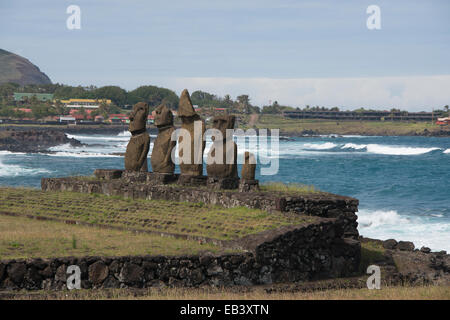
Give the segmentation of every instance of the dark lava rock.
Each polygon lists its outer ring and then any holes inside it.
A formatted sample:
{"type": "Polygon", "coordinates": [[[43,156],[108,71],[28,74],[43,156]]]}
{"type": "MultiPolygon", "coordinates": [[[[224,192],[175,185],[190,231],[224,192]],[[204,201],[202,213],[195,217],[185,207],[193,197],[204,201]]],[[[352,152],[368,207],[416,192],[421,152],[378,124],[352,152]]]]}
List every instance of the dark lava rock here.
{"type": "Polygon", "coordinates": [[[94,285],[98,285],[102,283],[108,276],[109,272],[108,266],[103,263],[102,261],[99,261],[89,266],[89,279],[94,285]]]}
{"type": "Polygon", "coordinates": [[[7,272],[9,277],[13,282],[20,285],[23,280],[27,270],[26,269],[26,265],[23,263],[15,263],[11,265],[8,268],[7,272]]]}
{"type": "Polygon", "coordinates": [[[383,242],[383,248],[388,249],[394,249],[396,248],[398,244],[396,240],[394,239],[389,239],[384,241],[383,242]]]}
{"type": "Polygon", "coordinates": [[[64,132],[57,130],[47,130],[49,129],[41,130],[34,129],[28,130],[18,130],[12,129],[10,130],[5,130],[0,132],[0,150],[5,150],[13,152],[25,152],[30,153],[47,151],[51,147],[64,144],[70,144],[75,147],[84,145],[79,141],[72,138],[68,138],[64,132]]]}
{"type": "Polygon", "coordinates": [[[4,274],[5,276],[5,272],[6,266],[4,264],[0,263],[0,281],[3,280],[4,274]]]}
{"type": "Polygon", "coordinates": [[[406,241],[399,241],[396,248],[403,251],[413,251],[415,247],[413,243],[414,242],[406,241]]]}
{"type": "Polygon", "coordinates": [[[423,247],[425,246],[421,247],[420,251],[424,253],[430,253],[431,251],[431,249],[427,247],[423,247]]]}
{"type": "Polygon", "coordinates": [[[137,265],[129,263],[125,263],[125,264],[121,271],[119,278],[120,281],[125,283],[128,284],[136,284],[142,281],[144,273],[144,272],[143,268],[137,265]]]}
{"type": "Polygon", "coordinates": [[[109,276],[104,282],[103,284],[103,288],[118,288],[120,285],[119,281],[115,278],[113,276],[109,276]]]}

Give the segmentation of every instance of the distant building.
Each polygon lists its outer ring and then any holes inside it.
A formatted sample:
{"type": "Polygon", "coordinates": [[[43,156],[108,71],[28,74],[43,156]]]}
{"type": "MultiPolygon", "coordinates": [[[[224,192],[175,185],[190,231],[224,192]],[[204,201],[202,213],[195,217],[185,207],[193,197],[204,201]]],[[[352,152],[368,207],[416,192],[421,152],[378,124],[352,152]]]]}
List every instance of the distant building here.
{"type": "Polygon", "coordinates": [[[71,116],[60,116],[59,118],[59,122],[68,124],[71,123],[76,123],[76,121],[75,117],[71,116]]]}
{"type": "Polygon", "coordinates": [[[446,117],[444,118],[438,118],[436,122],[437,125],[449,125],[450,123],[450,117],[446,117]]]}
{"type": "Polygon", "coordinates": [[[18,111],[26,113],[32,113],[32,109],[28,108],[15,108],[13,109],[17,112],[18,111]]]}
{"type": "Polygon", "coordinates": [[[123,114],[110,114],[109,117],[109,121],[112,123],[128,123],[129,121],[129,119],[127,115],[123,114]]]}
{"type": "Polygon", "coordinates": [[[283,116],[285,117],[297,119],[318,119],[341,120],[356,120],[379,121],[432,121],[436,119],[433,112],[417,112],[395,111],[337,111],[325,110],[317,111],[297,110],[293,111],[283,111],[283,116]]]}
{"type": "Polygon", "coordinates": [[[217,115],[218,114],[226,113],[226,108],[215,108],[214,111],[217,115]]]}
{"type": "Polygon", "coordinates": [[[60,100],[60,102],[65,105],[64,106],[72,108],[79,108],[94,109],[99,108],[99,106],[103,103],[109,105],[113,102],[109,99],[69,99],[67,100],[60,100]]]}
{"type": "Polygon", "coordinates": [[[42,102],[53,101],[53,94],[39,93],[16,93],[16,92],[12,95],[14,95],[14,101],[19,102],[25,102],[33,97],[36,97],[37,100],[42,102]]]}

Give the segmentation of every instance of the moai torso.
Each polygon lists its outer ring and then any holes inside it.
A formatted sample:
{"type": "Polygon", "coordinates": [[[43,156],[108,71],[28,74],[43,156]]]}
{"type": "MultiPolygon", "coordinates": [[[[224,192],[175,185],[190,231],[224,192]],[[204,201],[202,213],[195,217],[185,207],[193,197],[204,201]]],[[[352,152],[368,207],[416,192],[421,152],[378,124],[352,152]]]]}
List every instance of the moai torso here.
{"type": "Polygon", "coordinates": [[[241,179],[246,180],[255,180],[256,161],[254,156],[253,154],[249,152],[245,152],[244,157],[244,163],[242,166],[241,175],[241,179]]]}
{"type": "Polygon", "coordinates": [[[222,178],[238,178],[237,167],[237,145],[234,143],[232,134],[227,134],[227,130],[234,129],[235,116],[216,116],[213,121],[213,128],[222,133],[222,139],[215,138],[215,139],[208,155],[207,166],[207,173],[209,177],[222,178]],[[222,156],[219,154],[222,153],[222,156]]]}
{"type": "Polygon", "coordinates": [[[132,171],[148,171],[147,157],[150,144],[150,137],[146,130],[146,124],[149,110],[148,109],[148,104],[140,102],[135,105],[129,117],[130,121],[129,130],[132,135],[127,146],[125,156],[125,169],[132,171]]]}
{"type": "Polygon", "coordinates": [[[156,173],[174,173],[175,165],[172,160],[172,151],[176,145],[176,141],[171,141],[171,136],[175,129],[173,125],[173,115],[169,108],[164,105],[160,105],[153,113],[155,120],[155,124],[158,128],[159,132],[154,144],[151,156],[152,171],[156,173]]]}
{"type": "Polygon", "coordinates": [[[188,91],[184,90],[181,95],[178,112],[178,116],[180,116],[182,123],[181,129],[187,130],[185,131],[189,133],[189,138],[184,136],[182,131],[178,140],[180,167],[180,171],[182,175],[202,176],[203,172],[203,154],[206,144],[203,140],[203,136],[206,130],[205,123],[195,111],[191,102],[188,91]],[[184,161],[183,160],[187,149],[190,150],[190,157],[184,161]]]}

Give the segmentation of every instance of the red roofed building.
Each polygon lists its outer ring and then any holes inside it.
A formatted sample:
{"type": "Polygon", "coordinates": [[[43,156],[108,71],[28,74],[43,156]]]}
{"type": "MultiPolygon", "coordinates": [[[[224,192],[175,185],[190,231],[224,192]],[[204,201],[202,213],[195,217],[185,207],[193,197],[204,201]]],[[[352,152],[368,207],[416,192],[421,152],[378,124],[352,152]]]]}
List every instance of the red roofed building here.
{"type": "Polygon", "coordinates": [[[129,120],[128,116],[124,114],[110,114],[109,117],[109,121],[112,123],[127,123],[129,120]]]}
{"type": "Polygon", "coordinates": [[[32,109],[28,108],[15,108],[13,109],[17,112],[18,111],[26,113],[32,113],[32,109]]]}
{"type": "Polygon", "coordinates": [[[226,108],[216,108],[214,109],[215,113],[225,113],[226,112],[226,108]]]}

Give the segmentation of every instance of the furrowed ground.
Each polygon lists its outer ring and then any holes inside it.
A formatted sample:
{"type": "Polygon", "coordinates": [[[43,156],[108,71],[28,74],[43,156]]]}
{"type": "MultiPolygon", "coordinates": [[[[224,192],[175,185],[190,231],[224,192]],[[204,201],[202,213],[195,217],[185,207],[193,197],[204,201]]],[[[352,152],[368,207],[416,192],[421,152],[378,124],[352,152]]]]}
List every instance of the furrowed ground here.
{"type": "Polygon", "coordinates": [[[18,216],[29,216],[47,218],[64,221],[80,222],[97,225],[120,227],[132,230],[175,234],[179,235],[209,238],[220,240],[234,240],[249,235],[290,225],[300,225],[313,222],[318,218],[294,215],[290,216],[282,214],[269,213],[260,210],[241,207],[233,208],[226,208],[198,203],[177,202],[158,200],[125,199],[120,197],[69,192],[44,192],[36,189],[0,188],[0,213],[12,214],[18,216]]]}
{"type": "Polygon", "coordinates": [[[212,244],[201,244],[197,241],[191,240],[185,240],[143,233],[138,233],[67,224],[54,221],[42,221],[20,217],[0,216],[0,260],[36,258],[49,258],[73,256],[113,256],[136,255],[192,255],[207,251],[215,253],[221,253],[223,249],[212,244]]]}

